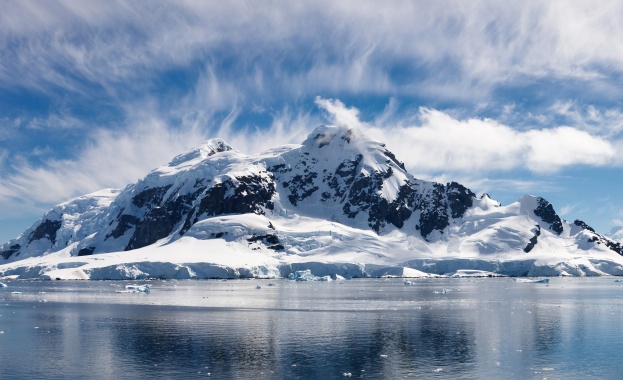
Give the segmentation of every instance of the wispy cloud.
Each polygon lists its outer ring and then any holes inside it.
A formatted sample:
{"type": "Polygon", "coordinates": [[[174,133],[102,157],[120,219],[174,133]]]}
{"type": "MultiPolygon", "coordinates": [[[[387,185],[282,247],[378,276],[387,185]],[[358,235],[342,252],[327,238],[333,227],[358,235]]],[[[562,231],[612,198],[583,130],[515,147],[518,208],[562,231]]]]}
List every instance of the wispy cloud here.
{"type": "Polygon", "coordinates": [[[623,34],[623,28],[617,17],[623,10],[623,4],[614,2],[595,4],[591,2],[530,1],[514,4],[480,1],[461,3],[441,1],[429,3],[404,1],[382,8],[372,1],[317,1],[300,4],[284,2],[264,2],[261,7],[250,1],[216,2],[138,3],[118,0],[81,3],[68,1],[14,2],[5,5],[1,17],[0,42],[6,55],[0,66],[0,80],[4,85],[24,87],[45,91],[61,88],[88,95],[85,86],[95,85],[114,96],[123,96],[118,85],[148,89],[163,71],[185,67],[199,61],[212,61],[214,75],[232,84],[241,94],[269,96],[275,88],[291,97],[326,92],[365,92],[379,94],[413,95],[453,99],[488,98],[496,88],[548,78],[554,81],[574,80],[587,84],[585,90],[621,94],[619,86],[609,85],[611,73],[621,74],[623,63],[623,42],[611,37],[623,34]]]}
{"type": "Polygon", "coordinates": [[[13,169],[9,174],[5,171],[3,180],[0,184],[0,204],[5,205],[14,202],[37,205],[54,204],[73,197],[107,187],[124,187],[142,177],[157,165],[166,163],[171,157],[194,146],[205,138],[201,130],[190,128],[177,129],[168,127],[160,121],[148,119],[123,131],[113,131],[105,129],[99,129],[93,132],[83,149],[78,152],[75,158],[60,160],[50,160],[44,165],[34,166],[24,159],[14,159],[11,165],[13,169]]]}
{"type": "Polygon", "coordinates": [[[579,205],[580,204],[568,204],[562,206],[559,213],[561,216],[565,216],[568,215],[576,209],[579,205]]]}

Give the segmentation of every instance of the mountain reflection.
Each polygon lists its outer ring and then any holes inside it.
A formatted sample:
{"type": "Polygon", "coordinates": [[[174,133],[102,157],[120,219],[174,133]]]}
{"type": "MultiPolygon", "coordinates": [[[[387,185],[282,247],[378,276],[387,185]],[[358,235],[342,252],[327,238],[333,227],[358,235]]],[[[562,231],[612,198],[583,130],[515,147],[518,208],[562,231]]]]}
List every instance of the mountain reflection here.
{"type": "Polygon", "coordinates": [[[443,367],[446,375],[468,371],[475,358],[475,337],[473,324],[454,318],[443,318],[443,312],[409,316],[405,311],[399,318],[391,312],[323,312],[297,311],[201,310],[159,310],[158,316],[136,316],[114,324],[114,346],[121,360],[130,358],[143,366],[142,370],[172,376],[197,371],[228,378],[246,378],[263,374],[269,377],[290,378],[332,378],[345,373],[392,377],[424,370],[431,373],[435,368],[443,367]]]}

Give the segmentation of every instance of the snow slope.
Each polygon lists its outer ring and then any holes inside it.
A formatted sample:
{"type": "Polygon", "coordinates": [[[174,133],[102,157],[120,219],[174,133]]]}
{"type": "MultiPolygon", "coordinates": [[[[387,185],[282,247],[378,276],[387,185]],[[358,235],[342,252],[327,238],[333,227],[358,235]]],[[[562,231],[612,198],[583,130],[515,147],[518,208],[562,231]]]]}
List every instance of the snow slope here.
{"type": "Polygon", "coordinates": [[[358,130],[344,127],[320,126],[314,130],[302,144],[281,147],[253,156],[236,151],[220,139],[212,139],[197,148],[179,156],[123,190],[103,190],[56,206],[24,233],[0,247],[0,276],[17,275],[23,278],[60,278],[85,279],[286,277],[294,271],[309,269],[317,276],[365,277],[377,276],[458,275],[467,271],[518,276],[557,275],[623,275],[623,246],[597,233],[580,220],[569,224],[558,216],[550,203],[540,197],[526,196],[507,206],[501,206],[486,194],[479,198],[471,191],[458,183],[439,184],[414,178],[384,145],[368,138],[358,130]]]}

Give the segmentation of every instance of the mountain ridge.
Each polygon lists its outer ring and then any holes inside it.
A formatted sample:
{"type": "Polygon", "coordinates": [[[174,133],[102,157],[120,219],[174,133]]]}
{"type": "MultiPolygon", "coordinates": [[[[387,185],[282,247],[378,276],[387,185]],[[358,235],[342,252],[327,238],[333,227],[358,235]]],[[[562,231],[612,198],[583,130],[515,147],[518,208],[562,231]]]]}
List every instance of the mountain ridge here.
{"type": "MultiPolygon", "coordinates": [[[[122,190],[104,190],[63,203],[44,214],[42,218],[18,237],[0,246],[0,274],[29,271],[34,277],[62,271],[51,257],[64,261],[78,257],[89,265],[99,255],[146,250],[168,250],[192,239],[198,240],[212,253],[201,262],[219,261],[231,251],[265,257],[264,272],[282,275],[280,268],[295,264],[304,267],[305,262],[360,265],[360,275],[366,274],[365,265],[375,266],[376,270],[426,258],[433,260],[470,257],[483,263],[502,259],[512,261],[533,260],[533,266],[544,257],[560,257],[551,273],[566,274],[623,274],[623,249],[620,244],[596,232],[582,221],[568,223],[560,218],[550,203],[541,197],[527,196],[508,206],[502,206],[484,194],[479,198],[471,190],[456,182],[442,184],[418,179],[409,174],[402,162],[381,143],[367,138],[359,129],[323,125],[314,129],[302,144],[277,148],[255,155],[246,155],[234,149],[221,139],[212,139],[152,171],[144,178],[122,190]],[[308,231],[308,226],[329,225],[345,239],[361,235],[367,243],[359,247],[343,247],[341,242],[323,235],[325,231],[308,231]],[[587,270],[566,261],[565,253],[580,254],[587,270]],[[34,260],[21,266],[19,262],[29,258],[34,260]],[[597,266],[589,261],[595,257],[597,266]]],[[[92,271],[77,268],[78,277],[93,278],[92,271]]],[[[148,277],[154,273],[139,271],[148,277]]]]}

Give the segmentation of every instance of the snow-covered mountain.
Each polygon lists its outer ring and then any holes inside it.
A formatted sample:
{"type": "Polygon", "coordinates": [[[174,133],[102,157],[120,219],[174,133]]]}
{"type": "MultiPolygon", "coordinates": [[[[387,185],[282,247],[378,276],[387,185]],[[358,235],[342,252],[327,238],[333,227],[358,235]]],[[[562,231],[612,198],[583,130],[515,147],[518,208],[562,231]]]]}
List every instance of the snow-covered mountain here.
{"type": "Polygon", "coordinates": [[[611,239],[620,243],[623,243],[623,226],[616,226],[609,230],[606,236],[611,239]]]}
{"type": "Polygon", "coordinates": [[[56,206],[17,238],[0,247],[0,275],[19,275],[23,277],[82,278],[122,278],[165,277],[186,278],[286,276],[295,270],[310,269],[317,276],[445,275],[474,270],[510,275],[623,275],[623,247],[615,241],[597,233],[580,220],[570,223],[561,219],[547,200],[527,195],[505,207],[485,195],[477,197],[472,191],[457,183],[440,184],[417,179],[407,172],[403,164],[382,144],[366,137],[359,130],[345,127],[320,126],[300,145],[283,146],[254,156],[239,153],[220,139],[212,139],[197,148],[179,156],[123,190],[102,190],[56,206]]]}

